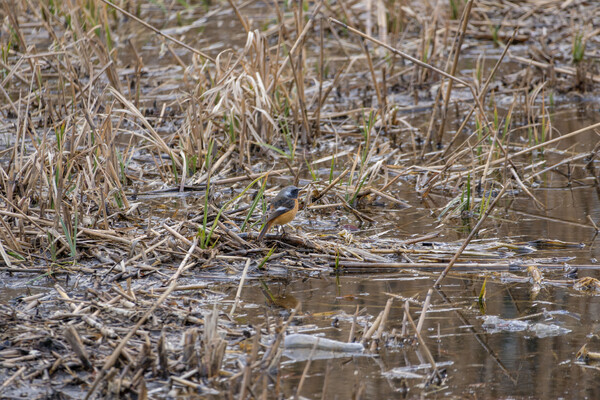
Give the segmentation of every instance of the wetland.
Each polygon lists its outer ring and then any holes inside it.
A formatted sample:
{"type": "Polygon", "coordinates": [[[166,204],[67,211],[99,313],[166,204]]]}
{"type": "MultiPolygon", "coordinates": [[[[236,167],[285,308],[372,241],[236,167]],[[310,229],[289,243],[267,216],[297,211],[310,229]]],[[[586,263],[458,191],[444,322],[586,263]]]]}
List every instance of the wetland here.
{"type": "Polygon", "coordinates": [[[529,0],[521,2],[372,0],[274,1],[3,0],[0,13],[0,398],[307,398],[311,399],[384,398],[597,398],[600,351],[600,271],[598,241],[600,221],[600,98],[600,5],[590,1],[529,0]],[[284,186],[300,187],[298,215],[287,226],[272,228],[263,240],[257,240],[272,200],[284,186]]]}

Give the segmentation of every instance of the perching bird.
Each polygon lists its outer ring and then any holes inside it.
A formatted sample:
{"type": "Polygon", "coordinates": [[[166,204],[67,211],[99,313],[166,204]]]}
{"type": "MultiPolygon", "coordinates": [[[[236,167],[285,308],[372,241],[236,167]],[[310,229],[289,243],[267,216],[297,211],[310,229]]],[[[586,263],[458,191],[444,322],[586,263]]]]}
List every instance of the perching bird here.
{"type": "Polygon", "coordinates": [[[266,233],[270,230],[273,225],[284,225],[292,221],[296,216],[298,209],[298,199],[299,189],[294,186],[287,186],[281,190],[275,198],[271,201],[266,222],[257,239],[261,241],[266,233]]]}

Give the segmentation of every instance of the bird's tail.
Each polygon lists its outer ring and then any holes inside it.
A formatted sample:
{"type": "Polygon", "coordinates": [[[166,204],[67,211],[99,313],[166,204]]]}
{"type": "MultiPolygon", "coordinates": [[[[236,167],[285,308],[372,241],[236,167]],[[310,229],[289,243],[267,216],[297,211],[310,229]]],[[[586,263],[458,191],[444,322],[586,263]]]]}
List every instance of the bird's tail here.
{"type": "Polygon", "coordinates": [[[260,241],[261,241],[267,232],[268,232],[272,225],[272,223],[268,222],[267,222],[259,234],[257,240],[260,241]]]}

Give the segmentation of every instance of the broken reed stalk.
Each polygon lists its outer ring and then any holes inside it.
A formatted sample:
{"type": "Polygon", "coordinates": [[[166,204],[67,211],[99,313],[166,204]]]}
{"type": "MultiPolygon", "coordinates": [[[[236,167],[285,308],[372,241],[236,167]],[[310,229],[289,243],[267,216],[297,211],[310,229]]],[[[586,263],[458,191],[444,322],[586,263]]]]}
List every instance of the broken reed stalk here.
{"type": "Polygon", "coordinates": [[[390,297],[387,301],[384,309],[382,318],[373,341],[372,341],[370,350],[373,352],[377,349],[378,343],[382,338],[386,323],[388,319],[391,308],[394,298],[390,297]]]}
{"type": "Polygon", "coordinates": [[[489,207],[465,240],[461,246],[457,251],[446,267],[442,272],[434,284],[434,287],[439,287],[442,281],[458,259],[467,246],[473,238],[478,232],[483,223],[487,218],[495,207],[499,201],[503,196],[508,186],[508,182],[505,182],[500,192],[489,207]]]}
{"type": "Polygon", "coordinates": [[[234,303],[229,314],[230,318],[231,316],[232,318],[235,311],[241,297],[242,288],[243,288],[250,263],[251,259],[247,259],[247,260],[244,267],[238,288],[235,298],[234,303]]]}
{"type": "Polygon", "coordinates": [[[329,359],[327,363],[321,391],[321,400],[325,400],[329,397],[327,397],[327,393],[329,385],[330,380],[331,372],[333,369],[333,360],[329,359]]]}
{"type": "Polygon", "coordinates": [[[317,339],[312,347],[312,348],[305,366],[299,382],[296,389],[294,397],[294,400],[298,400],[300,397],[300,393],[301,391],[309,371],[313,358],[318,346],[319,342],[319,338],[317,338],[317,339]]]}
{"type": "Polygon", "coordinates": [[[359,310],[359,306],[357,303],[355,312],[353,316],[351,328],[349,333],[348,342],[348,343],[352,343],[354,339],[354,336],[356,331],[357,321],[359,310]]]}
{"type": "Polygon", "coordinates": [[[434,289],[430,288],[427,293],[425,301],[423,304],[423,306],[421,314],[417,324],[417,332],[421,332],[422,327],[424,323],[428,308],[429,308],[430,303],[433,290],[434,289]]]}
{"type": "Polygon", "coordinates": [[[372,336],[378,328],[382,320],[384,312],[382,310],[378,315],[373,323],[369,328],[369,329],[365,331],[361,340],[361,341],[364,345],[372,336]]]}
{"type": "Polygon", "coordinates": [[[511,167],[510,165],[509,170],[514,178],[518,185],[532,200],[536,206],[537,207],[541,209],[546,209],[546,208],[542,202],[538,200],[530,190],[525,186],[520,177],[516,171],[512,166],[511,167]]]}
{"type": "Polygon", "coordinates": [[[419,342],[421,346],[424,350],[426,357],[433,368],[434,372],[441,380],[442,378],[435,361],[428,347],[420,333],[417,329],[417,327],[414,322],[410,314],[410,310],[408,301],[406,300],[404,310],[405,308],[405,315],[408,321],[412,327],[419,342]]]}
{"type": "Polygon", "coordinates": [[[91,362],[87,351],[78,333],[75,328],[71,325],[66,328],[64,335],[67,341],[71,346],[74,352],[81,362],[85,369],[92,369],[93,367],[91,362]]]}
{"type": "Polygon", "coordinates": [[[4,382],[2,384],[0,387],[0,394],[7,388],[28,369],[27,368],[26,366],[23,366],[17,370],[13,375],[4,382]]]}

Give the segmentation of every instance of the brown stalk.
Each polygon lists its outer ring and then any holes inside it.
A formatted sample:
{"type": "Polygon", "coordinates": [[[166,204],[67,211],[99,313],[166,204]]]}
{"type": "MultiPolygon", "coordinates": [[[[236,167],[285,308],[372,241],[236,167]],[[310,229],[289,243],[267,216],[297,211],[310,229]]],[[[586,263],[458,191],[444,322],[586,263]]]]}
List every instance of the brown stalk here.
{"type": "Polygon", "coordinates": [[[323,24],[324,20],[324,16],[320,18],[319,29],[320,34],[319,37],[320,41],[319,62],[319,86],[317,96],[318,101],[316,109],[312,117],[316,120],[315,125],[315,130],[318,136],[320,136],[320,118],[321,108],[324,101],[322,94],[324,74],[324,28],[323,24]]]}
{"type": "Polygon", "coordinates": [[[4,382],[2,384],[0,387],[0,395],[6,388],[10,387],[13,382],[17,379],[27,370],[27,366],[23,366],[17,370],[13,375],[4,382]]]}
{"type": "Polygon", "coordinates": [[[377,349],[378,343],[382,338],[385,327],[386,322],[387,322],[393,301],[393,297],[390,297],[387,301],[385,307],[383,311],[382,317],[375,336],[373,341],[372,341],[370,350],[373,352],[377,349]]]}
{"type": "Polygon", "coordinates": [[[273,77],[273,81],[269,85],[267,88],[267,92],[272,92],[274,85],[278,80],[283,71],[287,64],[291,59],[294,55],[298,47],[302,46],[306,37],[311,28],[318,13],[321,7],[323,2],[321,0],[318,5],[314,9],[309,18],[309,20],[300,34],[286,57],[282,62],[280,67],[273,77]]]}
{"type": "Polygon", "coordinates": [[[298,400],[300,397],[300,393],[304,384],[305,381],[313,359],[315,352],[316,352],[319,341],[318,337],[312,348],[307,361],[299,382],[296,389],[294,397],[294,400],[298,400]]]}
{"type": "Polygon", "coordinates": [[[233,2],[232,0],[227,0],[234,11],[238,19],[241,23],[246,33],[250,33],[250,29],[248,23],[244,17],[241,14],[238,8],[233,2]]]}
{"type": "Polygon", "coordinates": [[[378,83],[376,74],[374,69],[373,64],[370,53],[364,40],[360,40],[361,46],[365,55],[371,76],[372,81],[375,89],[378,101],[378,106],[383,114],[384,101],[379,84],[378,83]]]}
{"type": "MultiPolygon", "coordinates": [[[[298,92],[297,99],[299,103],[299,112],[301,115],[304,128],[302,132],[302,143],[305,144],[309,143],[310,131],[310,126],[308,120],[308,116],[304,98],[303,80],[298,76],[302,73],[296,69],[293,61],[291,57],[289,59],[290,66],[291,66],[294,79],[298,92]]],[[[299,68],[301,67],[300,61],[298,64],[299,68]]],[[[291,164],[288,168],[292,169],[291,164]]],[[[312,141],[311,137],[310,141],[312,141]]]]}
{"type": "MultiPolygon", "coordinates": [[[[455,77],[462,46],[464,39],[470,16],[471,9],[473,4],[473,0],[469,0],[465,6],[461,20],[461,28],[454,46],[451,52],[454,52],[454,57],[452,62],[450,74],[455,77]]],[[[436,140],[436,143],[441,143],[445,129],[445,125],[449,103],[453,86],[453,81],[449,79],[444,97],[444,103],[441,110],[441,118],[438,132],[436,140]]]]}
{"type": "Polygon", "coordinates": [[[427,293],[425,301],[424,300],[422,311],[419,319],[417,324],[416,331],[420,333],[425,320],[426,315],[429,308],[430,303],[433,290],[433,289],[430,288],[427,293]]]}
{"type": "Polygon", "coordinates": [[[429,349],[417,328],[410,314],[409,304],[407,300],[405,303],[405,314],[408,321],[412,327],[418,340],[424,351],[426,356],[434,371],[434,374],[438,376],[441,381],[441,376],[439,372],[435,361],[429,349]]]}

